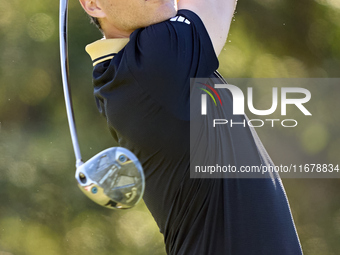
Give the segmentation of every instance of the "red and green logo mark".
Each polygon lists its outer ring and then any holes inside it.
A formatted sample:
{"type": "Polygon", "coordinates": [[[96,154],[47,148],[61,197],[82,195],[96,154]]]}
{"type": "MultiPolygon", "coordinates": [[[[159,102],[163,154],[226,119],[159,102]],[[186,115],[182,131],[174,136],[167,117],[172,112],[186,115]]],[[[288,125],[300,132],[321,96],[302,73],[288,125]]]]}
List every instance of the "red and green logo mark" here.
{"type": "Polygon", "coordinates": [[[216,100],[214,96],[215,95],[219,101],[221,106],[222,106],[222,102],[220,97],[216,90],[214,88],[207,84],[203,83],[199,83],[207,87],[207,89],[202,88],[198,88],[200,89],[208,94],[213,100],[215,104],[216,107],[217,105],[217,104],[216,100]],[[213,94],[208,90],[209,88],[213,93],[213,94]]]}

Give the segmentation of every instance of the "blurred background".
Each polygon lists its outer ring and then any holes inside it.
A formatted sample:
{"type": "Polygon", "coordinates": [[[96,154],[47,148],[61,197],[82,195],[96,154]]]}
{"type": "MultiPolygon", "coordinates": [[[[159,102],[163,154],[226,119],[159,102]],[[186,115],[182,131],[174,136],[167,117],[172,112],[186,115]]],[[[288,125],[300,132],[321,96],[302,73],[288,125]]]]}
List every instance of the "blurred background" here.
{"type": "MultiPolygon", "coordinates": [[[[47,2],[39,0],[0,0],[0,220],[0,255],[5,255],[114,254],[122,255],[135,254],[165,255],[162,236],[143,202],[130,211],[114,211],[99,207],[81,193],[74,180],[75,162],[68,127],[63,97],[60,69],[58,31],[58,1],[47,2]]],[[[220,71],[225,77],[272,78],[336,78],[340,76],[340,0],[255,0],[239,2],[227,43],[220,57],[220,71]]],[[[259,135],[276,164],[305,163],[340,163],[339,86],[317,88],[319,93],[313,93],[313,106],[319,117],[296,129],[258,129],[259,135]]],[[[91,23],[77,1],[69,1],[69,37],[70,83],[72,87],[75,114],[83,158],[87,159],[102,150],[116,145],[108,132],[105,119],[98,115],[92,94],[91,74],[92,64],[84,49],[87,44],[102,37],[91,23]]],[[[310,255],[318,254],[327,255],[340,254],[340,179],[283,179],[305,254],[310,255]]]]}

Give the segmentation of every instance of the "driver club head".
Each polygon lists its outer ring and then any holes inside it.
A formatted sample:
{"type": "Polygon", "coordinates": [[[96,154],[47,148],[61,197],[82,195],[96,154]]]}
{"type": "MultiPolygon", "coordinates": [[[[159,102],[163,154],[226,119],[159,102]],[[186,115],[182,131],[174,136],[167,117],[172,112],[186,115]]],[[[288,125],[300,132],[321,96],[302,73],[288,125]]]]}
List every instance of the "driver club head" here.
{"type": "Polygon", "coordinates": [[[145,186],[145,182],[143,170],[141,165],[137,158],[133,153],[126,149],[121,147],[115,147],[104,150],[96,155],[77,168],[75,177],[81,190],[92,200],[98,204],[111,209],[127,209],[132,207],[140,201],[143,195],[145,186]]]}

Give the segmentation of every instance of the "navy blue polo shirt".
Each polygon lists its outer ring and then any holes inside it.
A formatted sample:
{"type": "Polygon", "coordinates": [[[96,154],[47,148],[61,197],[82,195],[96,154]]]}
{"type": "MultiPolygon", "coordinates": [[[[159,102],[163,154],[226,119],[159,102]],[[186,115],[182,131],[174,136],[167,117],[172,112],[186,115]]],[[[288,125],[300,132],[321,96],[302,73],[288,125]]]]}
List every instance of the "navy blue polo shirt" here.
{"type": "MultiPolygon", "coordinates": [[[[120,145],[132,151],[139,159],[143,166],[146,178],[146,187],[144,200],[164,236],[167,253],[173,255],[218,255],[222,254],[239,255],[282,255],[302,254],[286,196],[280,178],[252,179],[191,179],[189,170],[190,160],[190,77],[206,77],[217,78],[224,82],[215,71],[218,67],[218,61],[208,34],[200,18],[190,10],[180,10],[177,16],[167,21],[134,31],[128,39],[111,39],[101,40],[87,46],[87,50],[93,61],[94,68],[93,75],[94,93],[99,111],[106,117],[111,134],[120,145]]],[[[247,160],[253,159],[251,163],[261,164],[268,156],[250,130],[244,127],[243,131],[228,134],[230,141],[243,141],[228,144],[232,150],[227,150],[225,155],[226,159],[237,158],[242,164],[247,165],[247,160]]],[[[225,101],[231,105],[231,99],[227,97],[225,101]]]]}

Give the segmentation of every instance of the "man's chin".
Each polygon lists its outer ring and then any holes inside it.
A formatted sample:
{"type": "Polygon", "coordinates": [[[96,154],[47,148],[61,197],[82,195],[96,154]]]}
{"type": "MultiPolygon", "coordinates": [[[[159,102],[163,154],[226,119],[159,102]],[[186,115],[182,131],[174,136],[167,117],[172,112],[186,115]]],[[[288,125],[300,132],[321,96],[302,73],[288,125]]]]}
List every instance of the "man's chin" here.
{"type": "Polygon", "coordinates": [[[168,20],[173,17],[176,16],[177,12],[177,6],[178,5],[174,6],[169,3],[168,3],[159,7],[156,13],[155,18],[147,25],[153,25],[168,20]]]}

